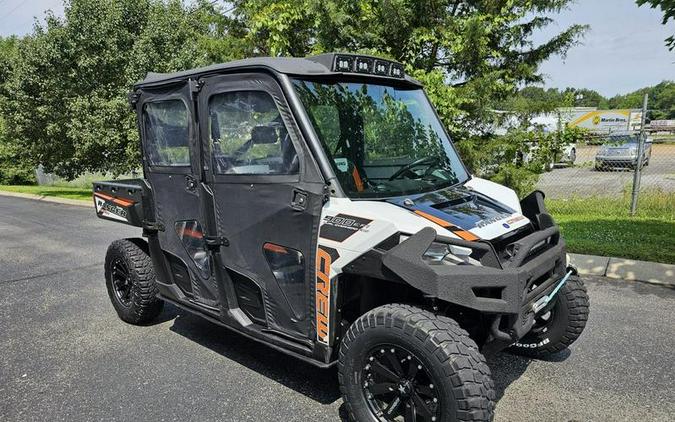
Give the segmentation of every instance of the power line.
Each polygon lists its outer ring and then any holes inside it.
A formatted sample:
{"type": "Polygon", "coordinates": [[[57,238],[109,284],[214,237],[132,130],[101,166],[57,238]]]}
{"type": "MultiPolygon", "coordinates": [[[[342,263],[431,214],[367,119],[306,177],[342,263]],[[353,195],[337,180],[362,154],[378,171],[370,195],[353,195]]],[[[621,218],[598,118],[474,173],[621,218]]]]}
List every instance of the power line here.
{"type": "Polygon", "coordinates": [[[14,12],[22,6],[28,2],[23,1],[25,2],[20,2],[18,5],[13,8],[5,15],[1,17],[0,16],[0,20],[6,19],[8,17],[14,12]]]}
{"type": "MultiPolygon", "coordinates": [[[[40,15],[34,15],[29,18],[18,23],[12,26],[10,33],[16,34],[16,30],[23,27],[27,24],[36,20],[39,21],[45,18],[47,12],[54,9],[47,8],[41,12],[40,15]]],[[[56,0],[51,0],[51,2],[49,2],[45,5],[49,5],[56,0]]],[[[0,4],[3,0],[0,0],[0,4]]],[[[30,30],[26,31],[30,33],[30,30]]]]}

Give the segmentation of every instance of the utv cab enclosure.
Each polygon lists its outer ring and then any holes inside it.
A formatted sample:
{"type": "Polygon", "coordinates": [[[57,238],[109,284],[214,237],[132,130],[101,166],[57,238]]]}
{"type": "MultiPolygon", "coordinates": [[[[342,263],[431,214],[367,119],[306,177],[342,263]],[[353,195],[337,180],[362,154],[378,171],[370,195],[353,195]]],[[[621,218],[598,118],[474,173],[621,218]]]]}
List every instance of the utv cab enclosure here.
{"type": "Polygon", "coordinates": [[[507,348],[533,357],[558,352],[579,338],[588,316],[588,299],[582,282],[567,264],[564,242],[538,191],[519,201],[513,190],[469,175],[420,84],[406,74],[401,64],[369,56],[337,53],[305,58],[252,58],[178,73],[149,75],[135,86],[129,98],[137,117],[142,147],[144,179],[94,182],[94,202],[98,217],[141,227],[143,237],[114,241],[105,260],[106,285],[113,305],[124,322],[142,324],[150,322],[168,302],[312,364],[327,367],[337,363],[341,390],[350,416],[357,421],[397,420],[408,421],[491,420],[496,392],[483,355],[507,348]]]}

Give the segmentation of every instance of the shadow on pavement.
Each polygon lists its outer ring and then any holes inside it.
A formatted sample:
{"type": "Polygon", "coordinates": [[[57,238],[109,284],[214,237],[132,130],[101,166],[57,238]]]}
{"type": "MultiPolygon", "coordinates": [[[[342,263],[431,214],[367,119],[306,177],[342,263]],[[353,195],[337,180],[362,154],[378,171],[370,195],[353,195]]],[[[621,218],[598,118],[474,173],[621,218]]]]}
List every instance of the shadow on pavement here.
{"type": "MultiPolygon", "coordinates": [[[[211,350],[291,389],[304,395],[309,398],[322,404],[331,404],[340,398],[336,368],[326,369],[318,368],[265,346],[227,329],[167,304],[158,321],[175,320],[169,329],[211,350]]],[[[500,400],[508,387],[525,373],[532,359],[506,352],[502,352],[488,359],[487,363],[491,369],[496,391],[496,402],[500,400]]],[[[571,355],[568,349],[542,360],[550,362],[562,362],[571,355]]],[[[342,421],[349,421],[344,402],[339,409],[339,416],[342,421]]]]}
{"type": "MultiPolygon", "coordinates": [[[[524,374],[530,364],[534,359],[506,352],[501,352],[487,360],[488,366],[490,367],[495,385],[496,397],[495,401],[498,402],[503,396],[507,388],[524,374]]],[[[571,354],[570,349],[567,349],[547,357],[538,359],[548,362],[564,362],[571,354]]]]}
{"type": "Polygon", "coordinates": [[[170,330],[208,348],[226,358],[234,361],[305,396],[322,404],[331,404],[340,398],[336,368],[321,369],[249,339],[237,333],[212,323],[198,316],[190,314],[168,304],[160,319],[164,319],[164,314],[176,315],[170,330]]]}

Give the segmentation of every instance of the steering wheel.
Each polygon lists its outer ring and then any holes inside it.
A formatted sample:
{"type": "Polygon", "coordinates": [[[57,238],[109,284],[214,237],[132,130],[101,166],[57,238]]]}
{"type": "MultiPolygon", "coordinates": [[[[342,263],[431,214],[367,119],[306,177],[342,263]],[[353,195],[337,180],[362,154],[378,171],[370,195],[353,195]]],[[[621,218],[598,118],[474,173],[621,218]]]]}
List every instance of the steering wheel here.
{"type": "Polygon", "coordinates": [[[427,165],[429,167],[440,160],[439,157],[428,156],[428,157],[420,158],[404,166],[397,171],[387,180],[392,181],[398,178],[403,174],[411,170],[412,168],[423,165],[427,165]]]}

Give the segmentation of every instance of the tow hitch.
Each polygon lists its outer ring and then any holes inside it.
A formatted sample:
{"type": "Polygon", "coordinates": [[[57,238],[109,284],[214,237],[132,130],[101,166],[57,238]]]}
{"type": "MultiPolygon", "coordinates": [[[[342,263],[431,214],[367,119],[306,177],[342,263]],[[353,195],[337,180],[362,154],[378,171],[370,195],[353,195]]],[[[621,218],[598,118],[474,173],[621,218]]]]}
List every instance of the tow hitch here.
{"type": "Polygon", "coordinates": [[[576,269],[569,267],[568,271],[564,277],[560,281],[552,291],[547,295],[542,296],[542,297],[532,304],[532,309],[535,314],[544,309],[549,302],[553,299],[559,290],[567,281],[570,276],[576,273],[576,269]]]}

